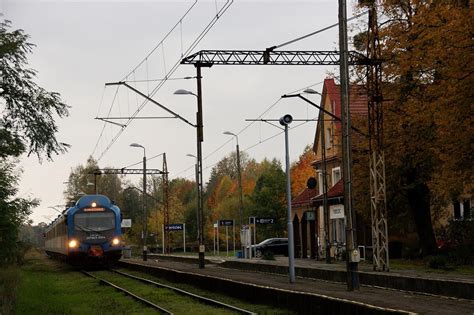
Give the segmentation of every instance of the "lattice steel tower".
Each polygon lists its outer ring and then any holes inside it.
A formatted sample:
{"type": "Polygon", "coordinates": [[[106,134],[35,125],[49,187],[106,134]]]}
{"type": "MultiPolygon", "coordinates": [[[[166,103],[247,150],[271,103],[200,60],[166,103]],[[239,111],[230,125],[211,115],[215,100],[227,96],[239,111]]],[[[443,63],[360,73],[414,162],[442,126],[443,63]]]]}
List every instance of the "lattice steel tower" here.
{"type": "Polygon", "coordinates": [[[380,45],[378,33],[378,26],[376,4],[377,1],[373,1],[369,6],[369,17],[367,43],[367,58],[373,62],[367,68],[368,111],[369,117],[369,143],[370,175],[370,194],[372,229],[373,261],[373,269],[378,270],[389,271],[388,233],[387,220],[386,188],[385,173],[385,166],[383,142],[383,105],[382,88],[381,84],[382,80],[382,67],[380,45]]]}

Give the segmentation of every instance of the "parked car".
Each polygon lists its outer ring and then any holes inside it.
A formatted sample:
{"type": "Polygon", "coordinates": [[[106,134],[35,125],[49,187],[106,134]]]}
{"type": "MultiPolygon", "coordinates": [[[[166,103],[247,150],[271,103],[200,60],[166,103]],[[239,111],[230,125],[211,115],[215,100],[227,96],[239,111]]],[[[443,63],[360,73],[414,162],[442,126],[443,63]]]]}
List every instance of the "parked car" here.
{"type": "Polygon", "coordinates": [[[258,244],[252,245],[252,249],[255,253],[256,257],[261,257],[271,252],[275,255],[288,255],[288,238],[271,238],[265,240],[258,244]]]}

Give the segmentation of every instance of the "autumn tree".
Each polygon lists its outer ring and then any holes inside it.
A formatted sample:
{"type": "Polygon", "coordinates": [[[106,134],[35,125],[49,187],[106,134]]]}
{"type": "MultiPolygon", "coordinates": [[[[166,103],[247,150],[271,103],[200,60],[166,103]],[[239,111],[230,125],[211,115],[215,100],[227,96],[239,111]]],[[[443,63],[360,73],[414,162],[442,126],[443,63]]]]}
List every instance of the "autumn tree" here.
{"type": "Polygon", "coordinates": [[[310,177],[315,177],[315,171],[312,165],[316,157],[311,145],[305,146],[305,148],[303,153],[299,157],[298,161],[291,164],[291,185],[292,197],[294,197],[301,193],[306,187],[307,181],[310,177]]]}
{"type": "MultiPolygon", "coordinates": [[[[432,226],[432,218],[450,202],[472,194],[473,172],[472,145],[473,141],[472,104],[474,90],[473,39],[473,11],[470,1],[457,0],[385,0],[380,7],[384,20],[380,33],[384,83],[384,98],[391,101],[384,103],[385,152],[388,196],[391,215],[401,214],[406,208],[411,215],[417,231],[423,254],[431,254],[437,250],[432,226]]],[[[374,3],[366,0],[360,2],[364,5],[374,3]]]]}

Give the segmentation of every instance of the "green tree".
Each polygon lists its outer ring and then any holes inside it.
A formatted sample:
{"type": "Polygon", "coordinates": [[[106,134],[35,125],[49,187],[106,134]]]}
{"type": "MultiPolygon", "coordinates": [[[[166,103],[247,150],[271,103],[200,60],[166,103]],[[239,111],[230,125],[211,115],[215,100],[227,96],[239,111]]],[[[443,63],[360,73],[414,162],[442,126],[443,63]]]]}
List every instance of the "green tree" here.
{"type": "Polygon", "coordinates": [[[34,45],[28,42],[29,36],[21,30],[10,30],[10,21],[1,21],[0,26],[0,106],[1,110],[0,121],[0,243],[1,249],[0,254],[0,264],[13,261],[19,250],[18,241],[18,234],[21,224],[25,222],[32,208],[38,205],[38,200],[21,198],[16,197],[21,171],[15,168],[19,156],[25,152],[29,156],[34,153],[41,162],[44,157],[50,161],[54,155],[65,152],[70,145],[60,142],[55,138],[58,128],[55,122],[54,117],[65,118],[68,114],[68,107],[62,102],[58,93],[46,91],[35,83],[36,71],[27,68],[27,55],[32,52],[34,45]]]}
{"type": "Polygon", "coordinates": [[[269,161],[265,159],[260,164],[261,173],[256,182],[256,184],[251,196],[252,203],[251,207],[251,215],[259,217],[271,217],[276,219],[276,224],[262,228],[259,233],[262,237],[266,238],[270,237],[283,236],[285,232],[286,222],[286,208],[285,204],[286,196],[286,179],[285,174],[282,169],[281,163],[275,159],[269,161]]]}

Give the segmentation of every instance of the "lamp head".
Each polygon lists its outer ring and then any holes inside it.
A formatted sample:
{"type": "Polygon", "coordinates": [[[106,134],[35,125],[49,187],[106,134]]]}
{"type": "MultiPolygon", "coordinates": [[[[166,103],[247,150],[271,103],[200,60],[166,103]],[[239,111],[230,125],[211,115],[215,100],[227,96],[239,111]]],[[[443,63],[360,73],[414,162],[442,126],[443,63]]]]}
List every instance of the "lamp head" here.
{"type": "Polygon", "coordinates": [[[144,148],[143,146],[137,143],[131,143],[130,145],[131,147],[135,147],[144,148]]]}
{"type": "Polygon", "coordinates": [[[227,131],[223,132],[223,134],[227,135],[236,136],[237,136],[237,135],[231,132],[227,131]]]}
{"type": "Polygon", "coordinates": [[[183,89],[179,89],[175,91],[174,94],[179,95],[196,95],[196,94],[190,91],[183,89]]]}
{"type": "Polygon", "coordinates": [[[312,94],[314,94],[323,95],[319,92],[318,92],[311,88],[308,88],[304,90],[303,93],[312,94]]]}
{"type": "Polygon", "coordinates": [[[186,156],[196,158],[196,156],[192,154],[186,154],[186,156]]]}
{"type": "Polygon", "coordinates": [[[290,124],[293,120],[293,117],[291,115],[287,114],[282,117],[281,117],[279,121],[282,126],[286,126],[290,124]]]}

